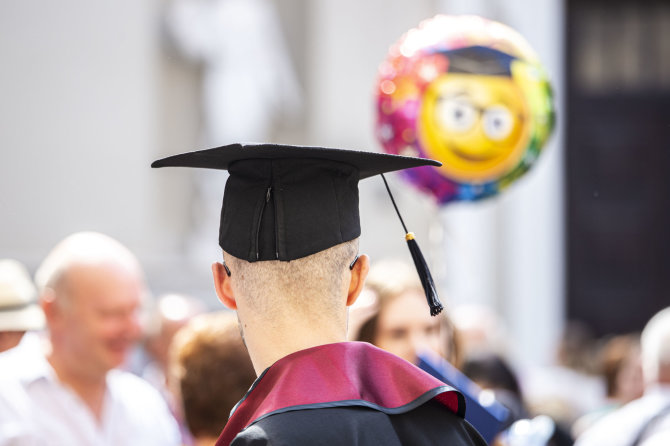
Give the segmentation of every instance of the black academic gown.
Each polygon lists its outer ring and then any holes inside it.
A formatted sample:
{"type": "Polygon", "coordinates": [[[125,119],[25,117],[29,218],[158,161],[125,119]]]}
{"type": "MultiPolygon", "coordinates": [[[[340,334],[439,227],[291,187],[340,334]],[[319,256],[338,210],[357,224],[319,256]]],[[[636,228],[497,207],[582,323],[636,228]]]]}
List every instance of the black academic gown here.
{"type": "Polygon", "coordinates": [[[275,363],[259,377],[245,397],[236,407],[218,441],[216,446],[271,445],[482,445],[487,444],[463,418],[465,410],[463,398],[460,393],[405,361],[366,343],[348,342],[316,347],[291,354],[275,363]]]}

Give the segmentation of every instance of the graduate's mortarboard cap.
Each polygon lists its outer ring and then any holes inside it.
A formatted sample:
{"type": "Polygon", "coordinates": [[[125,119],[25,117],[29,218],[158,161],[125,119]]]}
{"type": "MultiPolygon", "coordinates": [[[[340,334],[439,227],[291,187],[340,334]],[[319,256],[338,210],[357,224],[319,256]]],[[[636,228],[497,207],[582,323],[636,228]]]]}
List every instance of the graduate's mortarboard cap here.
{"type": "Polygon", "coordinates": [[[502,76],[511,76],[511,63],[517,59],[513,56],[498,50],[492,48],[481,46],[468,47],[451,50],[437,51],[449,59],[448,70],[451,73],[461,73],[479,75],[502,76]]]}
{"type": "MultiPolygon", "coordinates": [[[[250,262],[272,260],[289,261],[304,257],[354,239],[360,236],[358,181],[371,176],[408,168],[430,165],[439,166],[439,162],[427,159],[342,149],[268,144],[232,144],[220,147],[175,155],[154,162],[151,167],[188,167],[227,170],[230,174],[225,187],[219,232],[219,244],[224,251],[236,257],[250,262]]],[[[433,284],[418,247],[412,237],[408,236],[413,258],[417,262],[415,250],[421,258],[422,267],[417,263],[422,281],[427,273],[430,282],[429,287],[434,295],[431,312],[437,314],[441,309],[433,284]]]]}

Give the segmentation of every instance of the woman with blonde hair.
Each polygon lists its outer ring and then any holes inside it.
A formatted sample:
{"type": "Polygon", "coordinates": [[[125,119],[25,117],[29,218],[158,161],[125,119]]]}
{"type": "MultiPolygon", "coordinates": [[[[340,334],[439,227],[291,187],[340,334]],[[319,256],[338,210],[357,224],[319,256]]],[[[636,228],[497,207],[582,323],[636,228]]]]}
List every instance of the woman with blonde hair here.
{"type": "Polygon", "coordinates": [[[425,308],[425,295],[415,269],[403,261],[386,260],[379,262],[372,266],[366,282],[366,295],[362,296],[351,311],[350,320],[350,339],[371,343],[412,363],[417,363],[417,353],[428,350],[438,354],[458,368],[461,362],[461,355],[457,334],[453,324],[445,312],[435,317],[429,315],[425,308]]]}

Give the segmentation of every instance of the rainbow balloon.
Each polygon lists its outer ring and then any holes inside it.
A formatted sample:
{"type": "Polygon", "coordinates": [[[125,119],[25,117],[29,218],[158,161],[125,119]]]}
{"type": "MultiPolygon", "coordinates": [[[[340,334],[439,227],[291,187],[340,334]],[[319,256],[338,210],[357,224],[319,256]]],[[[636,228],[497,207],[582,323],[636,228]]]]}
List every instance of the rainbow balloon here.
{"type": "Polygon", "coordinates": [[[458,16],[438,15],[406,33],[390,49],[387,57],[378,69],[376,136],[387,153],[427,157],[443,162],[442,168],[424,167],[406,170],[403,174],[411,183],[435,196],[441,204],[456,200],[475,200],[495,195],[525,173],[536,161],[554,126],[555,116],[551,87],[544,70],[527,41],[517,32],[503,24],[475,16],[458,16]]]}

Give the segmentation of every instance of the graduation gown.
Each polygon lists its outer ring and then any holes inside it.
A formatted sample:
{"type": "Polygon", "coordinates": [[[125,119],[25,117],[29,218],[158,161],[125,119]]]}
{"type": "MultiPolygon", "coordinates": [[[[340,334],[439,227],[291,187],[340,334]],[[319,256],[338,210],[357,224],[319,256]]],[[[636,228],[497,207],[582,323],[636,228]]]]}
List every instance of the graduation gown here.
{"type": "Polygon", "coordinates": [[[459,392],[409,363],[369,344],[357,342],[346,342],[319,346],[293,353],[281,359],[263,372],[234,410],[215,446],[274,445],[437,445],[485,445],[484,439],[464,420],[465,406],[463,397],[459,392]]]}

